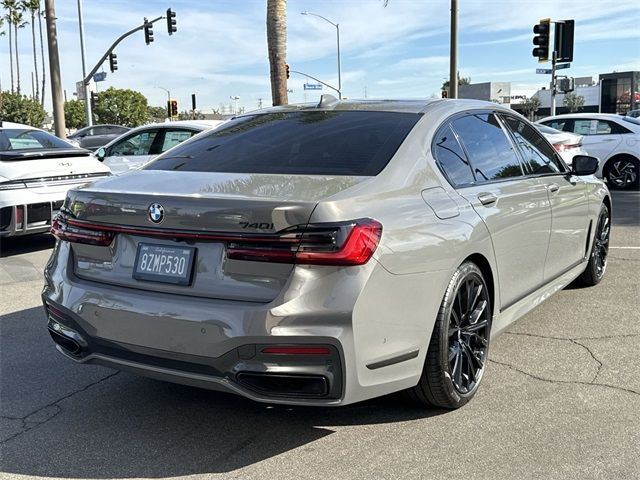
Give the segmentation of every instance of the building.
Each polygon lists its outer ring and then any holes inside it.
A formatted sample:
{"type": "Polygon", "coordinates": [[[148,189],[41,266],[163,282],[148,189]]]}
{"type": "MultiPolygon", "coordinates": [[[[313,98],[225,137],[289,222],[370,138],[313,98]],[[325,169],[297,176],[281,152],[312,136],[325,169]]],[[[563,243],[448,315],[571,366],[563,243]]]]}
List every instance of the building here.
{"type": "MultiPolygon", "coordinates": [[[[572,93],[584,97],[584,105],[580,110],[581,112],[626,114],[630,110],[640,109],[640,71],[635,71],[600,74],[596,83],[592,77],[578,77],[574,79],[575,89],[572,93]]],[[[539,90],[519,91],[513,89],[510,82],[488,82],[476,84],[459,86],[459,98],[464,98],[491,101],[507,105],[523,114],[522,102],[531,97],[536,97],[540,99],[541,105],[535,116],[539,118],[550,116],[551,107],[551,92],[548,88],[544,87],[539,90]]],[[[563,105],[564,93],[556,93],[556,114],[568,113],[568,108],[563,105]]]]}

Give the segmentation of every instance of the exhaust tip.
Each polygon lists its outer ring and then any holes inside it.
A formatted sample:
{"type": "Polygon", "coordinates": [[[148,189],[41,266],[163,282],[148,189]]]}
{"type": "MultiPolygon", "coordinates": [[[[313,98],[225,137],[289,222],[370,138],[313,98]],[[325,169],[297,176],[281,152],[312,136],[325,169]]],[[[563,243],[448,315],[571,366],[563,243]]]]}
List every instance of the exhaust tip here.
{"type": "Polygon", "coordinates": [[[73,355],[79,355],[82,349],[79,343],[72,338],[68,337],[51,327],[48,328],[50,335],[55,343],[60,346],[68,352],[73,355]]]}
{"type": "Polygon", "coordinates": [[[295,375],[263,373],[241,372],[236,377],[239,383],[250,389],[269,396],[302,397],[322,397],[328,395],[328,384],[327,380],[324,376],[316,375],[295,375]]]}

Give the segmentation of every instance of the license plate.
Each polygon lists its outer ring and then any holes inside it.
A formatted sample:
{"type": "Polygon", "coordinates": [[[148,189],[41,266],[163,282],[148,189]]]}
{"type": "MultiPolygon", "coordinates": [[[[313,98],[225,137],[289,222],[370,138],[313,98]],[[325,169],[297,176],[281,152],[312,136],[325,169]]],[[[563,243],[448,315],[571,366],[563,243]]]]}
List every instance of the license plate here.
{"type": "Polygon", "coordinates": [[[139,243],[134,268],[133,277],[138,280],[150,281],[183,285],[189,285],[191,282],[193,265],[195,256],[195,248],[191,247],[174,247],[163,245],[139,243]]]}

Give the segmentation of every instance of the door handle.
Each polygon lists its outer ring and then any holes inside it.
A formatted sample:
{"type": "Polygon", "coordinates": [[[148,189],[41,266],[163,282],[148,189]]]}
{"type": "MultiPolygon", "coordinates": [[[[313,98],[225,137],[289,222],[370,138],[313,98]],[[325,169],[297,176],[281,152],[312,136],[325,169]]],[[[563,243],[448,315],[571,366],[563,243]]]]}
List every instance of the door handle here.
{"type": "Polygon", "coordinates": [[[489,206],[497,202],[498,199],[497,196],[489,192],[480,192],[477,197],[481,204],[485,206],[489,206]]]}
{"type": "Polygon", "coordinates": [[[552,184],[547,185],[547,189],[552,193],[556,193],[559,189],[559,185],[555,183],[550,183],[552,184]]]}

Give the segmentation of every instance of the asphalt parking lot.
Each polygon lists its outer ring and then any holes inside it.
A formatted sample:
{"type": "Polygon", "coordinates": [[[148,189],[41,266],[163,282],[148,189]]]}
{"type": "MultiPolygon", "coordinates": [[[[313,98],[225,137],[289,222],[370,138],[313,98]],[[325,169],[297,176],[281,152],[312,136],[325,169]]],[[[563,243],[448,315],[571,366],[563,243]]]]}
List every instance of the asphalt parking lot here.
{"type": "Polygon", "coordinates": [[[191,478],[322,479],[468,478],[473,479],[640,479],[640,375],[640,312],[640,192],[614,192],[614,219],[608,271],[602,284],[590,289],[567,288],[523,318],[492,344],[488,371],[475,401],[457,411],[421,410],[395,395],[343,408],[305,408],[262,405],[233,396],[141,378],[95,366],[78,366],[58,355],[48,335],[40,301],[41,273],[54,242],[47,235],[3,241],[0,263],[0,478],[157,478],[187,476],[191,478]]]}

